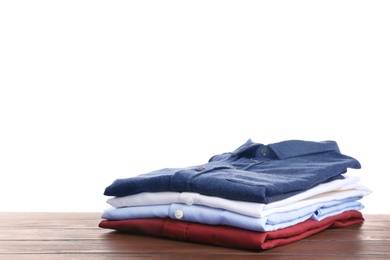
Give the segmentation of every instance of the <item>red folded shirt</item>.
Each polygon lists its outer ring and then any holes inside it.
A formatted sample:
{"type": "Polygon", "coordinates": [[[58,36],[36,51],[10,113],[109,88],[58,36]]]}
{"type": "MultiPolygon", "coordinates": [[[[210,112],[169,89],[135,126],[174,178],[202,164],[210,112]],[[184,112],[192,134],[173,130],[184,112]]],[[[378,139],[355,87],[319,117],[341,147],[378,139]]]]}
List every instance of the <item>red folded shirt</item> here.
{"type": "Polygon", "coordinates": [[[305,238],[321,231],[327,228],[340,228],[355,224],[362,223],[364,219],[360,211],[352,210],[325,219],[320,221],[310,220],[279,230],[267,232],[259,232],[227,226],[219,225],[210,225],[192,222],[181,221],[168,218],[137,219],[121,220],[103,220],[99,223],[99,227],[135,234],[144,234],[173,239],[184,240],[193,242],[217,245],[227,247],[256,250],[263,250],[291,243],[305,238]]]}

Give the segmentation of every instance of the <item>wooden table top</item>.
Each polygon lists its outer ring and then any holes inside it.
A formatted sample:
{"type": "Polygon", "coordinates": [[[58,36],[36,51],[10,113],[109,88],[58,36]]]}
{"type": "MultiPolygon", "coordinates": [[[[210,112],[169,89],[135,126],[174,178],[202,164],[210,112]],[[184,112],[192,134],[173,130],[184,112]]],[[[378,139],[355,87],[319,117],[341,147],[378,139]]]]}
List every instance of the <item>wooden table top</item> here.
{"type": "Polygon", "coordinates": [[[286,245],[263,251],[256,252],[188,242],[138,235],[124,234],[107,229],[102,229],[97,226],[101,219],[101,213],[57,213],[53,212],[31,213],[16,213],[0,212],[0,259],[16,259],[20,260],[29,259],[91,259],[95,260],[106,259],[240,259],[256,259],[260,258],[277,259],[390,259],[390,215],[364,215],[365,220],[364,224],[337,229],[329,229],[299,241],[286,245]]]}

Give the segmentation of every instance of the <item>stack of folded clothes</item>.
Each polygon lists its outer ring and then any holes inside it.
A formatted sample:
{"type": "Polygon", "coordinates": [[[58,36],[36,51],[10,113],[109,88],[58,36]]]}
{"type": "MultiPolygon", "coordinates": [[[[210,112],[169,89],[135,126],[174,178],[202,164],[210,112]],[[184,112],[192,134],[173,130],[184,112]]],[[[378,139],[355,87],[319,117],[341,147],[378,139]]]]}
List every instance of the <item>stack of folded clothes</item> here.
{"type": "Polygon", "coordinates": [[[103,212],[99,227],[136,234],[145,234],[161,237],[229,247],[256,250],[268,249],[297,241],[328,228],[338,228],[360,223],[364,221],[361,211],[364,207],[360,200],[372,191],[361,184],[359,176],[350,176],[346,174],[348,168],[357,169],[361,167],[357,160],[341,153],[336,142],[332,141],[317,142],[297,140],[291,140],[265,145],[249,140],[234,151],[213,156],[206,164],[183,168],[166,168],[133,177],[116,180],[106,188],[104,194],[111,197],[106,201],[111,207],[103,212]]]}

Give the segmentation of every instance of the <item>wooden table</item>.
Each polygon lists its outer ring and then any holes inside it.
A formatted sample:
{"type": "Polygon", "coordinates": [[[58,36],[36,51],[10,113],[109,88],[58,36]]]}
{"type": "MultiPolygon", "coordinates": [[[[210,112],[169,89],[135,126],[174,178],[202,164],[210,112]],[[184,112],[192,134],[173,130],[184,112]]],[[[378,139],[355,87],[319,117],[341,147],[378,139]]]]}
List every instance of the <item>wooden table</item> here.
{"type": "Polygon", "coordinates": [[[0,213],[0,259],[16,259],[20,260],[29,259],[91,259],[95,260],[106,259],[240,259],[257,259],[261,258],[276,259],[390,259],[390,215],[364,215],[366,220],[363,225],[354,226],[338,229],[330,229],[294,243],[264,251],[257,252],[192,243],[138,235],[124,234],[110,230],[98,228],[101,213],[5,213],[0,213]]]}

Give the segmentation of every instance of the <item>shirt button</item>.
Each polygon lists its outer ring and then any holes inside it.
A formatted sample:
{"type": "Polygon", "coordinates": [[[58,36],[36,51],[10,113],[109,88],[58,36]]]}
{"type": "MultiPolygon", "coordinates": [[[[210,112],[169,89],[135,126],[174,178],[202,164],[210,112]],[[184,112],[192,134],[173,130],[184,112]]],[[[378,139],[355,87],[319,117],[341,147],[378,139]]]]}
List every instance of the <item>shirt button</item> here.
{"type": "Polygon", "coordinates": [[[260,163],[262,161],[255,159],[252,158],[251,161],[254,163],[260,163]]]}
{"type": "Polygon", "coordinates": [[[190,205],[194,204],[193,203],[193,199],[190,197],[188,197],[184,199],[185,204],[190,205]]]}
{"type": "Polygon", "coordinates": [[[181,219],[183,216],[184,215],[182,211],[180,210],[176,210],[174,214],[177,219],[181,219]]]}
{"type": "Polygon", "coordinates": [[[204,169],[206,168],[200,166],[195,169],[195,170],[199,172],[206,170],[204,169]]]}
{"type": "Polygon", "coordinates": [[[261,153],[263,156],[267,156],[269,151],[268,150],[265,146],[263,149],[262,147],[261,153]]]}

